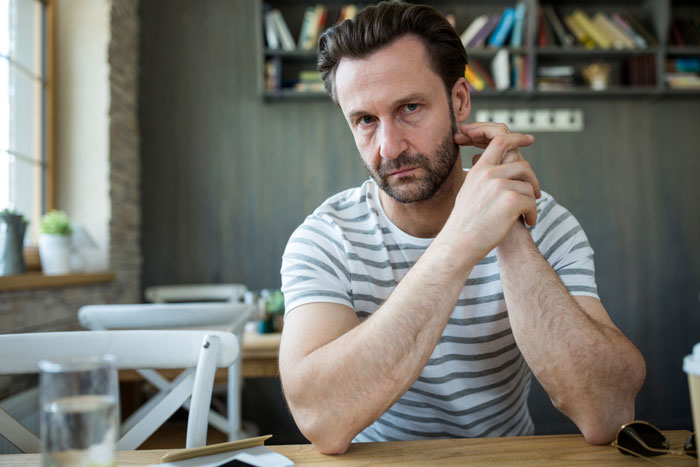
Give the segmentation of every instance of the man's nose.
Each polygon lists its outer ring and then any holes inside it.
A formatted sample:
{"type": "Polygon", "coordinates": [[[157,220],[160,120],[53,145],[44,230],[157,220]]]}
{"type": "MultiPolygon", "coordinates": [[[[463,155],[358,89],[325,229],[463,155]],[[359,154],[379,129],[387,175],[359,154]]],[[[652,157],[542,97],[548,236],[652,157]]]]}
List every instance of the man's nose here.
{"type": "Polygon", "coordinates": [[[386,122],[381,127],[380,156],[385,159],[394,159],[408,149],[408,144],[405,138],[404,130],[394,123],[392,122],[386,122]]]}

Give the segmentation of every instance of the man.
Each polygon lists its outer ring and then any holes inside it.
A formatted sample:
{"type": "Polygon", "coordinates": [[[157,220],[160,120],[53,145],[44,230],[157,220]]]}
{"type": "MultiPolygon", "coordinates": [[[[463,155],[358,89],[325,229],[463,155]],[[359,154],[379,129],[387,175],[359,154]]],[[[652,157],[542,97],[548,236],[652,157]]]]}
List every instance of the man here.
{"type": "Polygon", "coordinates": [[[470,115],[470,97],[463,73],[467,56],[456,33],[441,15],[430,7],[398,3],[384,3],[364,9],[353,21],[346,21],[323,34],[319,44],[319,67],[329,92],[344,114],[371,179],[324,202],[291,236],[283,258],[282,277],[287,309],[280,353],[280,373],[287,401],[300,430],[322,453],[343,453],[352,441],[369,441],[534,434],[527,403],[531,371],[543,386],[557,408],[574,421],[589,443],[609,443],[621,424],[634,418],[634,399],[646,375],[642,355],[613,324],[596,294],[592,250],[576,219],[539,188],[537,178],[518,150],[535,142],[532,136],[508,132],[504,126],[475,123],[456,127],[470,115]],[[471,170],[465,173],[456,143],[484,148],[471,170]]]}

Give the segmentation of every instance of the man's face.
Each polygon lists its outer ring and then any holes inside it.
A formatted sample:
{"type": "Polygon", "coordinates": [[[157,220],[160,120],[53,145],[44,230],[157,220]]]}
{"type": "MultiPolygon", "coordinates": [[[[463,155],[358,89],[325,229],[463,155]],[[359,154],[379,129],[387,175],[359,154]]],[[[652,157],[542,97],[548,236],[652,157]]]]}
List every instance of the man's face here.
{"type": "Polygon", "coordinates": [[[436,193],[450,173],[460,152],[452,138],[457,129],[455,118],[441,78],[430,67],[424,46],[418,38],[406,36],[364,59],[342,59],[336,73],[336,90],[339,104],[349,124],[366,168],[384,192],[399,202],[408,203],[427,200],[436,193]]]}

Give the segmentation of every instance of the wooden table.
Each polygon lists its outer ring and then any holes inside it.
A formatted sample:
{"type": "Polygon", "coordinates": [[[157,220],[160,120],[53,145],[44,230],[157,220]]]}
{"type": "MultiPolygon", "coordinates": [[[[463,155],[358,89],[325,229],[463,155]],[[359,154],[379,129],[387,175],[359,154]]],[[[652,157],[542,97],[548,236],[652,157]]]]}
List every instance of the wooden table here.
{"type": "MultiPolygon", "coordinates": [[[[654,465],[642,459],[623,455],[610,445],[596,446],[587,444],[581,435],[553,435],[526,437],[460,439],[353,444],[346,454],[338,456],[324,456],[310,445],[269,446],[269,448],[290,458],[297,466],[314,465],[330,465],[348,467],[383,465],[406,466],[453,466],[476,465],[503,466],[545,466],[552,465],[585,466],[596,465],[605,466],[654,465]]],[[[158,462],[167,450],[119,451],[118,466],[141,466],[158,462]]],[[[21,455],[0,455],[0,467],[15,466],[40,466],[40,454],[21,455]]],[[[697,460],[690,457],[680,458],[664,456],[653,458],[665,465],[697,467],[697,460]]],[[[681,430],[665,431],[673,448],[681,445],[690,432],[681,430]]]]}
{"type": "Polygon", "coordinates": [[[242,363],[241,372],[244,378],[275,377],[279,374],[278,365],[278,356],[281,337],[281,333],[260,334],[254,333],[245,333],[243,339],[242,363]]]}

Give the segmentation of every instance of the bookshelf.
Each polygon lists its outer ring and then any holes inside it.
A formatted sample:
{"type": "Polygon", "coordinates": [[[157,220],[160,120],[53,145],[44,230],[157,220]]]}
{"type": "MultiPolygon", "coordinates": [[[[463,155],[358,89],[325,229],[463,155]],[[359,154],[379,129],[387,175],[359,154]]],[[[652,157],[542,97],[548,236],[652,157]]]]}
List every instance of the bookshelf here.
{"type": "MultiPolygon", "coordinates": [[[[495,89],[486,83],[483,90],[471,90],[476,95],[488,98],[587,97],[595,96],[622,97],[700,96],[700,87],[688,75],[700,76],[695,67],[700,59],[700,32],[693,36],[692,25],[683,25],[685,41],[681,43],[672,36],[673,23],[700,17],[700,3],[696,0],[565,0],[554,2],[523,0],[526,12],[521,43],[512,47],[508,38],[502,47],[483,46],[467,48],[470,63],[491,73],[494,60],[504,49],[508,56],[510,86],[505,89],[495,89]],[[613,22],[615,14],[639,23],[648,34],[642,46],[636,41],[633,48],[603,48],[597,43],[591,49],[576,41],[570,45],[563,45],[545,10],[551,4],[564,29],[569,32],[565,18],[579,11],[592,21],[599,13],[613,22]],[[584,79],[583,69],[598,77],[602,68],[603,77],[608,72],[607,84],[600,89],[593,89],[590,81],[584,79]],[[566,78],[541,76],[557,72],[566,74],[566,78]],[[539,19],[538,11],[542,11],[544,30],[539,19]],[[600,63],[602,67],[587,68],[593,63],[600,63]],[[547,39],[543,44],[541,34],[547,39]]],[[[315,69],[316,49],[300,50],[297,46],[307,9],[314,8],[317,2],[293,2],[286,0],[273,0],[266,2],[258,1],[261,14],[261,49],[260,92],[264,99],[271,101],[293,99],[322,99],[327,98],[320,84],[297,84],[302,73],[313,78],[308,72],[315,69]],[[266,38],[266,16],[273,9],[280,12],[295,43],[294,50],[285,50],[279,45],[274,49],[266,38]]],[[[449,0],[432,0],[430,4],[445,14],[454,15],[457,32],[461,34],[479,16],[500,16],[506,8],[517,6],[518,0],[496,0],[489,2],[449,0]]],[[[335,0],[325,2],[326,25],[333,25],[345,3],[335,0]]],[[[633,22],[632,27],[643,37],[633,22]]],[[[365,6],[357,3],[358,10],[365,6]]]]}

